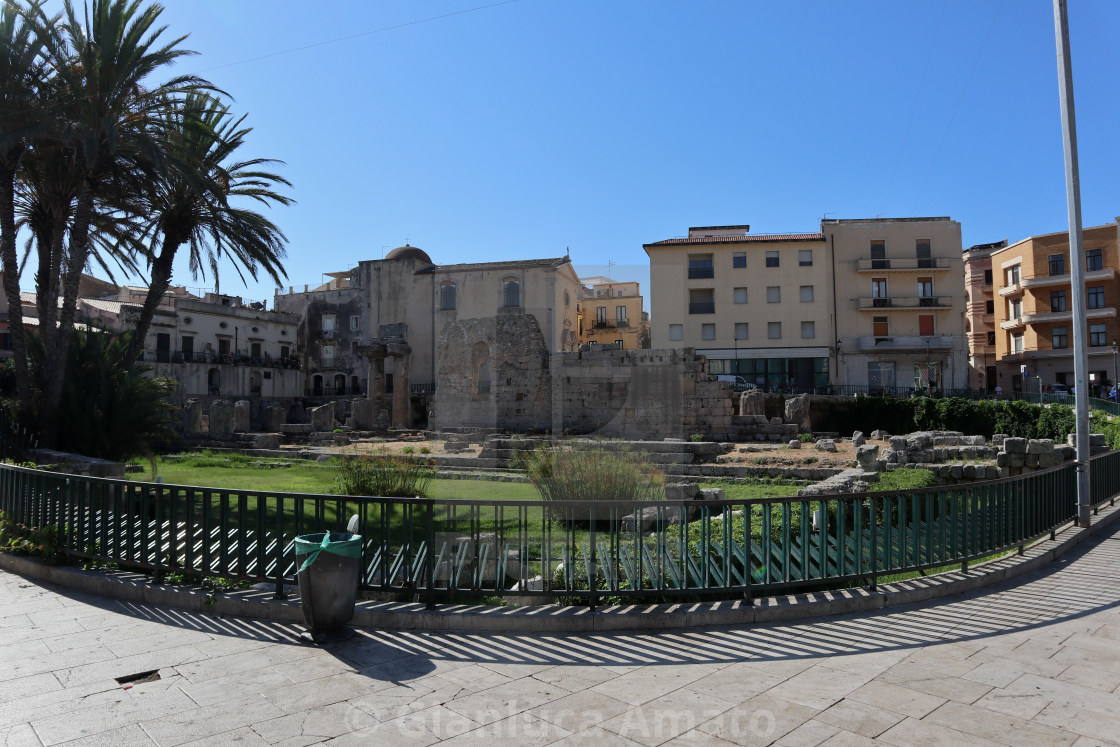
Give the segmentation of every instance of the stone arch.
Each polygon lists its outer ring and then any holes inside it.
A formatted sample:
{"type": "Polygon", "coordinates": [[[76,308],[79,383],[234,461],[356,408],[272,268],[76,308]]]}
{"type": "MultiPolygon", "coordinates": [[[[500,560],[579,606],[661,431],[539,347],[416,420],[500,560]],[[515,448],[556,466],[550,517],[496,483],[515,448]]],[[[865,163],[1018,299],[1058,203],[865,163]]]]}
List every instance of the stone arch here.
{"type": "Polygon", "coordinates": [[[220,393],[220,370],[215,367],[209,369],[207,375],[207,382],[208,392],[211,394],[216,394],[220,393]]]}
{"type": "Polygon", "coordinates": [[[345,392],[346,382],[346,375],[339,373],[334,376],[334,390],[335,394],[341,394],[345,392]]]}

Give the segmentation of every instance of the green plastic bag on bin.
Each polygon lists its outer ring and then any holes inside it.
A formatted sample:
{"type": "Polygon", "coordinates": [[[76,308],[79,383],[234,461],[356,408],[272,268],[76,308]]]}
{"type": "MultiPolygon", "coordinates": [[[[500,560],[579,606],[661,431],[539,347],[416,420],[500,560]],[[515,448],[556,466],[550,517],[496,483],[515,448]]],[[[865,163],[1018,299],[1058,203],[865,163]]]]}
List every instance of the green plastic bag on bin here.
{"type": "Polygon", "coordinates": [[[339,533],[332,533],[328,532],[300,536],[295,538],[295,553],[297,558],[302,555],[307,556],[297,572],[301,572],[311,566],[323,551],[345,557],[355,558],[360,557],[362,550],[362,536],[345,532],[339,533]]]}

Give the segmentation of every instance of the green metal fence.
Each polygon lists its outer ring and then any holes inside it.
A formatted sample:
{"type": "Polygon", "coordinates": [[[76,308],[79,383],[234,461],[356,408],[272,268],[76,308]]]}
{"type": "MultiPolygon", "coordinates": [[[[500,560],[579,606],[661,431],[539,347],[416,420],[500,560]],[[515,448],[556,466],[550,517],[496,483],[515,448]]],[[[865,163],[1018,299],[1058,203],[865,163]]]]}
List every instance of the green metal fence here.
{"type": "MultiPolygon", "coordinates": [[[[238,578],[272,583],[279,595],[296,574],[293,539],[300,534],[341,529],[352,514],[359,514],[364,540],[361,583],[366,589],[409,594],[433,602],[493,595],[551,595],[594,602],[604,597],[661,598],[738,597],[809,588],[822,589],[874,583],[888,576],[968,563],[1031,542],[1076,518],[1074,464],[1012,478],[903,492],[686,502],[555,502],[366,498],[232,490],[72,476],[0,464],[0,509],[21,524],[59,527],[59,540],[67,555],[147,569],[159,576],[171,572],[238,578]]],[[[1109,452],[1091,460],[1092,500],[1097,507],[1120,495],[1120,452],[1109,452]]]]}

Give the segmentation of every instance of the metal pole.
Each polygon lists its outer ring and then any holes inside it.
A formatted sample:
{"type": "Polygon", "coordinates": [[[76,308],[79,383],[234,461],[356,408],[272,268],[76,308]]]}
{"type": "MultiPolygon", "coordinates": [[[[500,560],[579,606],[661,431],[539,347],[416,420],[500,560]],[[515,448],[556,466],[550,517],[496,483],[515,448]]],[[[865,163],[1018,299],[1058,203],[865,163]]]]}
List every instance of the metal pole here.
{"type": "Polygon", "coordinates": [[[1084,279],[1084,260],[1073,86],[1067,11],[1067,0],[1054,0],[1054,8],[1060,103],[1062,122],[1068,212],[1070,256],[1075,395],[1078,527],[1090,527],[1088,383],[1086,372],[1088,367],[1086,340],[1087,330],[1084,279]]]}

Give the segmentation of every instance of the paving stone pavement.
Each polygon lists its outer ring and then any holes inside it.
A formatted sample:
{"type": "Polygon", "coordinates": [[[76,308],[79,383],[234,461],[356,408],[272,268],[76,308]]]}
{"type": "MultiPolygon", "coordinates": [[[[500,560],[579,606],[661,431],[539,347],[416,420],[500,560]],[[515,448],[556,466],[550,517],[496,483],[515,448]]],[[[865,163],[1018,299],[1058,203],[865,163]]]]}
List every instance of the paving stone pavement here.
{"type": "Polygon", "coordinates": [[[796,623],[625,634],[474,634],[362,631],[352,641],[324,650],[295,643],[300,627],[285,623],[210,616],[82,595],[0,572],[0,743],[14,745],[100,744],[221,745],[488,745],[498,740],[519,745],[860,745],[1120,745],[1120,529],[1075,549],[1056,563],[1009,584],[940,602],[796,623]],[[115,678],[158,669],[159,679],[122,688],[115,678]]]}

